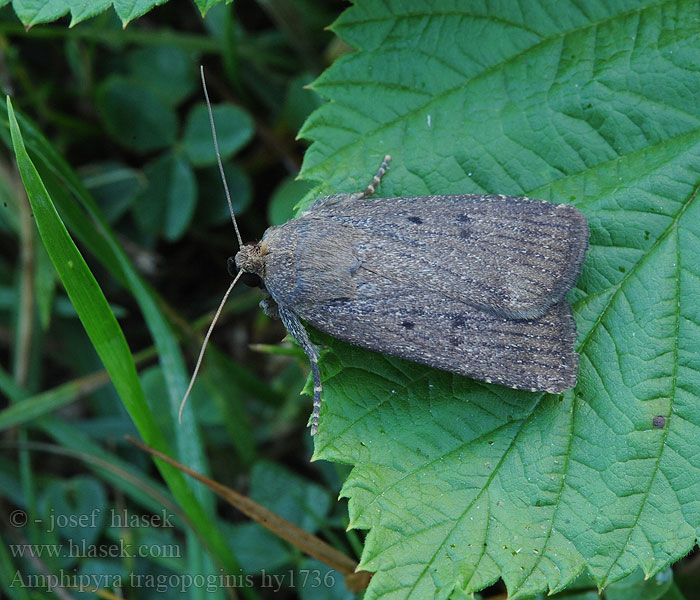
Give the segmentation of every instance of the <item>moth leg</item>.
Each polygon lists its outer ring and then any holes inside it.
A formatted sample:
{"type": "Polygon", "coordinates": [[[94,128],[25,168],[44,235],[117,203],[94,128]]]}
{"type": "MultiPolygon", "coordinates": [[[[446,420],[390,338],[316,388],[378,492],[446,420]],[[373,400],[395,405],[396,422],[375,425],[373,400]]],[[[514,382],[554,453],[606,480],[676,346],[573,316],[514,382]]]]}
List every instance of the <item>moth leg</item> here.
{"type": "Polygon", "coordinates": [[[281,320],[288,331],[296,340],[309,358],[313,381],[314,391],[314,395],[311,428],[311,436],[315,435],[318,429],[321,401],[322,387],[318,362],[318,358],[319,354],[318,349],[311,341],[306,330],[301,323],[296,315],[290,310],[278,304],[278,313],[281,320]]]}
{"type": "Polygon", "coordinates": [[[259,304],[265,314],[269,317],[275,320],[279,320],[280,318],[277,304],[272,297],[268,296],[262,300],[259,304]]]}
{"type": "Polygon", "coordinates": [[[370,183],[364,191],[360,193],[353,194],[350,196],[354,199],[370,198],[374,193],[382,178],[387,171],[389,163],[391,160],[391,155],[386,155],[383,160],[382,164],[370,183]]]}

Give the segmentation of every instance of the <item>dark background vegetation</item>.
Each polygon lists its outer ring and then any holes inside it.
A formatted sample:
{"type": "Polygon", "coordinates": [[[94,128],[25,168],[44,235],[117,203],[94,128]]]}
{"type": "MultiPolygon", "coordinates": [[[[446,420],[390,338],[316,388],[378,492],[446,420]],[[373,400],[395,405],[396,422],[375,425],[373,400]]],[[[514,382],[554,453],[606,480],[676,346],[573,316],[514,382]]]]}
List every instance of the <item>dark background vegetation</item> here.
{"type": "MultiPolygon", "coordinates": [[[[294,182],[307,144],[295,138],[302,122],[322,100],[305,86],[347,48],[325,28],[347,4],[320,1],[244,2],[212,8],[204,20],[191,3],[171,2],[132,22],[125,30],[112,9],[70,29],[68,19],[25,31],[8,5],[0,10],[0,79],[16,110],[29,118],[79,174],[99,204],[132,260],[164,301],[164,311],[187,332],[203,331],[230,281],[225,260],[236,251],[235,238],[213,154],[207,123],[188,123],[193,110],[202,110],[203,98],[198,65],[204,65],[213,105],[226,104],[218,125],[229,183],[244,241],[259,239],[268,224],[286,221],[310,184],[294,182]],[[204,145],[210,156],[202,158],[197,151],[204,145]]],[[[0,514],[9,515],[16,507],[46,520],[49,511],[77,514],[89,506],[146,514],[152,512],[91,471],[89,447],[82,458],[42,427],[42,422],[79,434],[141,470],[143,490],[159,478],[150,459],[124,441],[124,434],[137,434],[116,393],[104,378],[100,362],[56,278],[35,231],[22,231],[24,194],[9,150],[3,147],[0,231],[0,358],[3,386],[15,381],[29,397],[73,381],[82,386],[96,372],[101,381],[63,399],[50,415],[2,431],[0,514]],[[22,292],[28,268],[32,272],[30,309],[22,292]],[[32,314],[28,328],[22,328],[21,312],[32,314]],[[23,263],[23,242],[32,262],[23,263]]],[[[311,531],[322,531],[342,550],[357,557],[362,545],[358,534],[345,535],[347,508],[335,500],[346,472],[342,467],[310,463],[311,447],[306,424],[312,401],[300,395],[307,373],[306,360],[284,339],[284,327],[262,315],[257,306],[261,292],[241,286],[234,294],[214,334],[214,344],[228,362],[218,370],[221,398],[236,408],[213,402],[206,392],[195,390],[193,401],[213,478],[252,496],[311,531]],[[250,350],[252,343],[272,346],[250,350]]],[[[258,574],[322,567],[245,521],[236,510],[219,509],[221,522],[234,523],[226,533],[243,572],[254,574],[260,598],[273,595],[258,574]]],[[[104,559],[6,561],[3,579],[15,569],[25,572],[115,573],[129,569],[144,573],[188,572],[187,550],[180,560],[140,559],[134,564],[104,559]]],[[[112,306],[133,352],[152,350],[152,341],[133,297],[83,248],[85,258],[112,306]]],[[[156,416],[166,407],[161,372],[152,355],[139,363],[147,396],[156,416]]],[[[6,544],[65,542],[82,534],[76,530],[52,534],[4,526],[0,533],[6,544]]],[[[284,582],[282,595],[309,597],[320,591],[284,582]]],[[[191,335],[184,338],[185,355],[192,366],[202,337],[191,335]]],[[[88,542],[103,545],[119,538],[103,524],[88,542]]],[[[182,528],[170,533],[164,543],[184,544],[182,528]]],[[[153,589],[123,589],[131,597],[152,597],[153,589]]],[[[348,595],[338,575],[337,596],[348,595]]],[[[187,594],[194,598],[203,591],[191,589],[187,594]]]]}

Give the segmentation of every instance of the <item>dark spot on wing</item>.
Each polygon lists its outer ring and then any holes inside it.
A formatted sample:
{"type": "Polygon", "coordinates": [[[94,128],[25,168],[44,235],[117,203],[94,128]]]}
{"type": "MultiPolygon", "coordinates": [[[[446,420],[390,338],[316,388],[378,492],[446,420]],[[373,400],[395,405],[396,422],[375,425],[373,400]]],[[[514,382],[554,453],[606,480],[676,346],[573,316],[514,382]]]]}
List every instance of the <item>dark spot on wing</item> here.
{"type": "Polygon", "coordinates": [[[458,215],[456,218],[457,222],[462,223],[469,223],[471,220],[469,216],[465,214],[461,214],[463,215],[458,215]]]}
{"type": "Polygon", "coordinates": [[[460,315],[454,315],[451,317],[452,321],[452,325],[454,328],[461,327],[465,327],[466,325],[466,321],[464,317],[460,315]]]}
{"type": "Polygon", "coordinates": [[[420,217],[414,216],[410,216],[406,219],[410,222],[419,225],[423,223],[423,221],[420,217]]]}
{"type": "Polygon", "coordinates": [[[413,322],[407,321],[403,321],[401,324],[403,327],[409,330],[411,330],[413,329],[415,325],[413,322]]]}
{"type": "Polygon", "coordinates": [[[454,337],[450,339],[451,344],[456,347],[460,346],[461,345],[463,340],[459,338],[455,337],[454,337]]]}
{"type": "Polygon", "coordinates": [[[468,239],[470,236],[470,232],[466,229],[461,229],[459,233],[459,237],[462,239],[468,239]]]}

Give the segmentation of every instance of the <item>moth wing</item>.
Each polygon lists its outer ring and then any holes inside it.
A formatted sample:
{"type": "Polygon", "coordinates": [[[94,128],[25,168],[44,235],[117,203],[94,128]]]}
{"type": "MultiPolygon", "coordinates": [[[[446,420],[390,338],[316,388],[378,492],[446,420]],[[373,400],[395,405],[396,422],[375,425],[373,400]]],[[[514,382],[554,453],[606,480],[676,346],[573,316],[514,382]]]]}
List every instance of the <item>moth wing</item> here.
{"type": "Polygon", "coordinates": [[[316,219],[319,227],[328,227],[332,223],[353,230],[354,257],[367,267],[382,273],[384,277],[396,282],[409,282],[414,286],[439,292],[456,300],[462,300],[503,317],[518,318],[533,318],[544,315],[561,302],[578,278],[588,245],[589,230],[585,217],[573,206],[517,197],[465,195],[358,199],[340,195],[329,198],[330,202],[319,202],[300,219],[316,219]]]}
{"type": "Polygon", "coordinates": [[[575,326],[570,307],[566,301],[556,304],[545,315],[529,320],[514,320],[419,287],[392,282],[378,275],[363,273],[358,297],[299,303],[294,309],[299,316],[318,329],[352,344],[484,381],[532,391],[538,390],[559,393],[575,386],[579,356],[574,352],[575,326]]]}
{"type": "MultiPolygon", "coordinates": [[[[512,317],[491,303],[485,308],[473,301],[480,296],[477,282],[489,283],[490,277],[471,268],[468,282],[459,273],[443,272],[442,279],[433,277],[442,266],[437,262],[416,263],[421,259],[421,251],[414,248],[416,244],[425,244],[415,232],[408,238],[389,220],[385,234],[371,236],[373,215],[367,213],[363,220],[352,211],[336,210],[346,206],[343,202],[332,207],[334,216],[311,212],[280,227],[268,229],[261,244],[265,253],[265,285],[275,301],[289,309],[313,326],[333,336],[359,346],[489,382],[530,390],[542,390],[558,393],[575,385],[579,356],[574,352],[575,328],[570,306],[562,299],[533,318],[512,317]]],[[[421,224],[438,227],[426,207],[434,199],[430,197],[420,201],[425,219],[421,224]]],[[[427,228],[435,243],[440,239],[439,231],[427,228]]],[[[459,198],[460,207],[470,202],[461,197],[446,197],[449,201],[459,198]]],[[[561,298],[573,283],[562,284],[561,298]]],[[[438,261],[439,253],[432,252],[429,260],[438,261]]]]}

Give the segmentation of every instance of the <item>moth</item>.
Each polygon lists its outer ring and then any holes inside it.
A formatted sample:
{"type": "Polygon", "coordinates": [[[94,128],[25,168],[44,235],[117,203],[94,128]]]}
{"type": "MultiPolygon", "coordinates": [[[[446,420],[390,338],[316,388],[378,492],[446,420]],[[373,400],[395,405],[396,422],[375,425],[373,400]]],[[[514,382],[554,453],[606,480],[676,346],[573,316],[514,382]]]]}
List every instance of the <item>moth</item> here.
{"type": "Polygon", "coordinates": [[[391,157],[387,155],[366,190],[351,194],[336,194],[318,199],[297,218],[266,230],[260,242],[243,245],[223,171],[203,69],[201,75],[217,158],[239,246],[236,256],[229,260],[229,271],[236,272],[207,333],[190,383],[181,405],[180,415],[200,367],[206,345],[223,306],[238,280],[262,287],[267,295],[260,305],[268,316],[279,318],[309,358],[314,387],[311,435],[317,434],[322,393],[317,346],[312,343],[303,323],[352,344],[479,380],[525,390],[559,393],[576,385],[579,358],[574,349],[576,332],[572,311],[564,296],[578,280],[588,247],[589,231],[585,216],[573,206],[520,197],[469,194],[384,198],[372,197],[388,168],[391,157]]]}
{"type": "Polygon", "coordinates": [[[372,198],[389,165],[388,155],[364,192],[332,195],[318,199],[298,217],[265,232],[260,242],[242,246],[233,259],[239,272],[254,275],[247,283],[262,285],[268,297],[260,304],[270,317],[279,318],[310,359],[314,388],[311,434],[317,433],[322,391],[317,348],[311,341],[302,322],[351,344],[487,382],[524,390],[560,393],[576,385],[578,356],[574,349],[576,331],[571,308],[564,298],[578,279],[588,246],[589,231],[585,216],[573,206],[520,197],[497,195],[447,195],[387,198],[372,198]]]}

